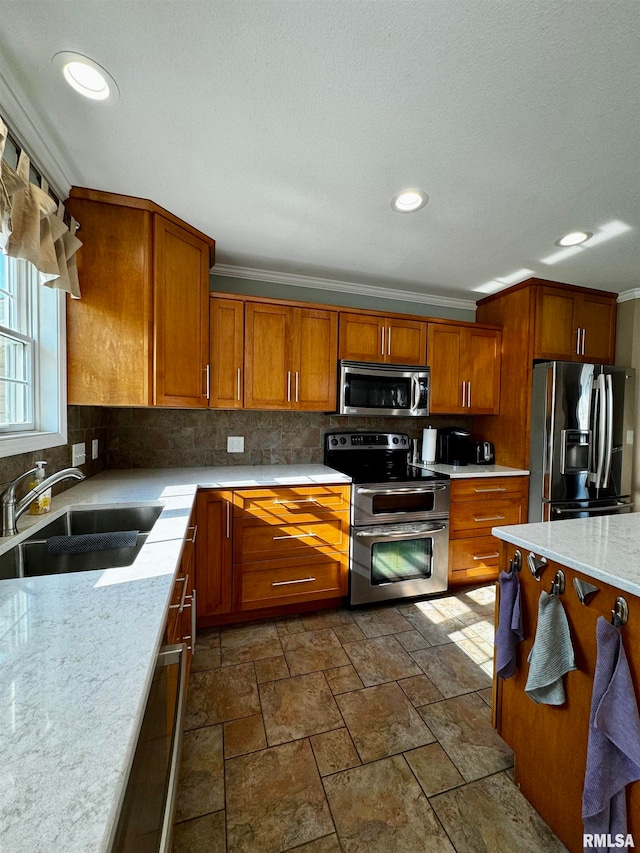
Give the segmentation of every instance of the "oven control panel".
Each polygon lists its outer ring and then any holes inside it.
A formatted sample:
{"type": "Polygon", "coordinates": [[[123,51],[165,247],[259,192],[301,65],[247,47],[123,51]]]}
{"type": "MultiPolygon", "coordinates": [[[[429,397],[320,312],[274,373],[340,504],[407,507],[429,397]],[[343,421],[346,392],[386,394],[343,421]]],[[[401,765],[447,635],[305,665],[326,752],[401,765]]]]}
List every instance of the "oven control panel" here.
{"type": "Polygon", "coordinates": [[[398,433],[363,432],[348,433],[329,433],[325,436],[326,450],[382,449],[409,450],[409,435],[398,433]]]}

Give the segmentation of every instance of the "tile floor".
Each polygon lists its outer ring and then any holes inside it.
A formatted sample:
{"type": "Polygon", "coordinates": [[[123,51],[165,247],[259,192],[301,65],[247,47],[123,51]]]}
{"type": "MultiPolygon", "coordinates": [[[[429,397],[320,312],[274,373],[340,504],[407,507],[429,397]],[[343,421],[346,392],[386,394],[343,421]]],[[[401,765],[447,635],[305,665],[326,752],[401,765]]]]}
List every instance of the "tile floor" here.
{"type": "Polygon", "coordinates": [[[490,725],[494,590],[492,586],[464,590],[437,599],[355,611],[333,610],[200,632],[191,673],[173,853],[278,853],[293,850],[303,853],[503,853],[554,853],[566,850],[512,783],[512,753],[490,725]]]}

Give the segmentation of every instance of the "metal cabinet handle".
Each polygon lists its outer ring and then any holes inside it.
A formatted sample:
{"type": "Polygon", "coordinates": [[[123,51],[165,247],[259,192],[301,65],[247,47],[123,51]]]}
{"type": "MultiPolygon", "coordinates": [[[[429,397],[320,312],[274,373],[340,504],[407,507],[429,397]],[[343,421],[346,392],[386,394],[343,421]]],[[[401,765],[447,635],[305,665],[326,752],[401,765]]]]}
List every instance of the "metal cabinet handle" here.
{"type": "Polygon", "coordinates": [[[467,386],[467,407],[471,408],[471,381],[468,381],[467,386]]]}
{"type": "Polygon", "coordinates": [[[230,503],[228,500],[226,503],[226,539],[230,538],[230,503]]]}
{"type": "Polygon", "coordinates": [[[195,525],[188,528],[188,532],[193,530],[191,537],[192,538],[187,538],[185,541],[189,543],[195,543],[197,534],[198,527],[199,526],[195,525]]]}
{"type": "Polygon", "coordinates": [[[475,561],[486,560],[486,559],[497,558],[499,557],[499,552],[488,553],[490,554],[478,555],[472,555],[472,559],[475,561]]]}
{"type": "Polygon", "coordinates": [[[391,356],[391,327],[388,327],[387,342],[387,354],[391,356]]]}
{"type": "Polygon", "coordinates": [[[299,402],[299,373],[297,370],[295,373],[295,402],[299,402]]]}
{"type": "Polygon", "coordinates": [[[271,538],[274,541],[290,539],[300,539],[310,537],[318,537],[318,534],[314,533],[302,533],[304,534],[290,535],[275,536],[271,538]]]}
{"type": "Polygon", "coordinates": [[[462,408],[466,408],[466,382],[462,380],[462,408]]]}
{"type": "Polygon", "coordinates": [[[478,493],[501,492],[505,492],[507,488],[503,487],[493,487],[489,488],[474,488],[474,492],[478,493]]]}
{"type": "Polygon", "coordinates": [[[320,502],[314,499],[309,498],[307,499],[292,500],[284,499],[279,500],[277,499],[273,499],[273,504],[279,505],[296,504],[303,504],[308,503],[316,505],[320,505],[320,502]]]}
{"type": "Polygon", "coordinates": [[[178,609],[181,613],[184,607],[184,603],[186,594],[187,587],[188,575],[176,578],[175,583],[183,583],[184,585],[181,597],[180,603],[176,604],[171,604],[169,607],[170,610],[178,609]]]}
{"type": "Polygon", "coordinates": [[[206,380],[206,399],[209,400],[210,398],[210,366],[208,363],[205,368],[206,380]]]}
{"type": "Polygon", "coordinates": [[[381,333],[381,355],[384,356],[385,354],[385,328],[386,327],[382,326],[381,333]]]}
{"type": "Polygon", "coordinates": [[[240,401],[241,399],[241,369],[239,366],[237,369],[237,400],[240,401]]]}
{"type": "Polygon", "coordinates": [[[316,577],[307,577],[309,578],[298,579],[290,581],[282,582],[272,582],[272,587],[276,587],[290,585],[313,582],[316,581],[316,577]]]}
{"type": "Polygon", "coordinates": [[[291,400],[291,371],[287,371],[287,401],[290,402],[291,400]]]}
{"type": "Polygon", "coordinates": [[[581,354],[585,356],[586,348],[585,344],[586,334],[586,329],[582,327],[582,345],[581,354]]]}
{"type": "Polygon", "coordinates": [[[496,520],[505,520],[505,516],[501,515],[493,515],[495,516],[482,517],[478,517],[474,516],[474,521],[479,522],[491,521],[496,520]]]}

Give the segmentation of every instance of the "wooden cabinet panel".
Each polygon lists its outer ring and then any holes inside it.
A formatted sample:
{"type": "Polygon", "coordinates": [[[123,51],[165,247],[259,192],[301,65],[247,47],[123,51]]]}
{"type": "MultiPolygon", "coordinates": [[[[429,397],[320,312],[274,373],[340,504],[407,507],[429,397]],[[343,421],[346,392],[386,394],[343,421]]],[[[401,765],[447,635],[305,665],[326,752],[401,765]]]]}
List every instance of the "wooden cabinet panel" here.
{"type": "Polygon", "coordinates": [[[288,487],[269,489],[251,489],[239,490],[234,493],[234,515],[269,516],[274,518],[295,519],[305,522],[314,518],[321,512],[338,512],[350,509],[350,486],[329,485],[325,486],[288,487]]]}
{"type": "Polygon", "coordinates": [[[550,287],[543,287],[537,292],[535,334],[535,358],[554,360],[571,360],[577,355],[577,318],[575,314],[575,297],[572,293],[550,287]]]}
{"type": "Polygon", "coordinates": [[[244,338],[244,303],[240,301],[211,298],[210,303],[210,352],[211,380],[209,405],[213,408],[242,408],[243,402],[244,338]]]}
{"type": "Polygon", "coordinates": [[[386,323],[386,362],[413,365],[424,365],[426,361],[426,350],[427,328],[425,322],[387,318],[386,323]]]}
{"type": "Polygon", "coordinates": [[[245,311],[245,389],[244,400],[245,408],[274,409],[290,409],[292,405],[292,383],[293,309],[286,306],[252,303],[247,303],[245,311]]]}
{"type": "Polygon", "coordinates": [[[481,502],[487,498],[497,498],[505,496],[515,496],[519,497],[525,495],[528,487],[528,478],[522,477],[508,476],[510,477],[463,478],[451,480],[451,502],[470,501],[481,502]]]}
{"type": "Polygon", "coordinates": [[[206,408],[208,404],[206,381],[206,368],[209,362],[209,320],[208,245],[178,226],[159,216],[154,216],[154,223],[155,393],[155,405],[206,408]]]}
{"type": "Polygon", "coordinates": [[[469,413],[481,415],[499,413],[500,390],[501,336],[497,330],[477,329],[465,329],[466,365],[465,373],[468,378],[467,395],[467,409],[469,413]]]}
{"type": "Polygon", "coordinates": [[[293,366],[295,379],[294,400],[296,409],[302,410],[325,411],[336,410],[337,376],[337,352],[338,316],[337,312],[312,309],[296,309],[296,339],[297,361],[293,366]]]}
{"type": "Polygon", "coordinates": [[[383,362],[385,358],[385,348],[383,348],[383,330],[385,323],[383,318],[371,315],[356,315],[341,313],[340,318],[339,343],[339,358],[348,360],[370,362],[383,362]]]}
{"type": "Polygon", "coordinates": [[[498,541],[492,536],[480,536],[451,540],[449,549],[450,559],[449,570],[455,577],[456,573],[464,572],[464,581],[468,582],[475,578],[484,580],[489,576],[497,576],[500,555],[498,541]]]}
{"type": "Polygon", "coordinates": [[[236,610],[250,610],[299,602],[332,598],[346,595],[348,580],[348,553],[336,553],[309,557],[303,559],[273,560],[234,565],[234,602],[236,610]]]}
{"type": "Polygon", "coordinates": [[[617,306],[615,298],[587,294],[583,294],[580,302],[578,316],[578,324],[583,330],[582,360],[587,362],[611,364],[615,363],[615,341],[617,306]]]}
{"type": "Polygon", "coordinates": [[[232,537],[233,515],[231,509],[233,494],[229,492],[204,490],[199,492],[197,498],[197,514],[198,534],[196,542],[196,575],[197,613],[198,618],[213,616],[232,612],[232,537]]]}
{"type": "Polygon", "coordinates": [[[435,324],[429,324],[427,331],[427,361],[431,369],[430,384],[430,410],[431,414],[442,413],[449,413],[454,414],[463,412],[462,388],[462,328],[454,326],[435,324]]]}
{"type": "Polygon", "coordinates": [[[307,521],[291,521],[274,518],[270,516],[241,518],[236,519],[234,525],[234,562],[244,562],[302,555],[312,556],[330,551],[346,551],[349,546],[349,512],[327,513],[323,518],[317,517],[307,521]]]}
{"type": "Polygon", "coordinates": [[[569,288],[553,287],[540,287],[537,292],[535,328],[535,359],[566,360],[590,363],[613,363],[615,359],[615,339],[616,307],[615,296],[573,290],[569,288]]]}
{"type": "Polygon", "coordinates": [[[499,412],[500,402],[501,336],[499,330],[445,324],[429,323],[427,333],[427,358],[431,371],[430,413],[494,415],[499,412]]]}
{"type": "Polygon", "coordinates": [[[450,522],[450,538],[490,533],[492,527],[521,523],[523,520],[520,502],[506,498],[456,504],[452,507],[450,522]]]}

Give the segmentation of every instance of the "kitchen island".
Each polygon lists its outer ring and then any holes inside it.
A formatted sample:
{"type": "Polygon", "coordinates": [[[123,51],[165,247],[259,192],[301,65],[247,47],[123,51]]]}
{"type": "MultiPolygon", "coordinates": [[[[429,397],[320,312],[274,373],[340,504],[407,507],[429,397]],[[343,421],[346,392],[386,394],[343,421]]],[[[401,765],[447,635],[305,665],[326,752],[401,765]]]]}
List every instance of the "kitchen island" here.
{"type": "Polygon", "coordinates": [[[161,513],[134,563],[128,567],[0,581],[0,751],[3,767],[3,783],[0,795],[0,852],[7,853],[101,853],[108,850],[124,792],[158,652],[164,638],[168,606],[198,488],[236,488],[349,483],[349,478],[321,465],[278,465],[105,472],[68,490],[53,499],[53,511],[45,517],[20,517],[18,536],[0,540],[0,555],[32,533],[36,524],[47,523],[72,506],[99,506],[145,502],[162,504],[161,513]]]}
{"type": "MultiPolygon", "coordinates": [[[[628,620],[621,630],[635,692],[636,701],[640,703],[640,513],[492,528],[492,534],[501,541],[500,568],[506,570],[517,549],[522,555],[520,578],[524,640],[517,646],[517,673],[510,679],[496,679],[494,695],[494,720],[497,730],[514,751],[516,784],[572,853],[583,851],[581,804],[585,775],[590,712],[596,656],[596,621],[600,615],[610,621],[617,597],[623,596],[628,606],[628,620]],[[534,641],[541,590],[548,592],[559,569],[564,573],[565,588],[560,597],[568,620],[577,669],[564,676],[566,702],[560,706],[537,704],[524,691],[529,667],[527,659],[534,641]],[[598,590],[582,604],[574,587],[574,579],[592,584],[598,590]],[[530,553],[542,564],[541,580],[537,581],[528,567],[527,557],[530,553]]],[[[634,835],[636,846],[640,843],[640,781],[627,786],[628,831],[634,835]]]]}

